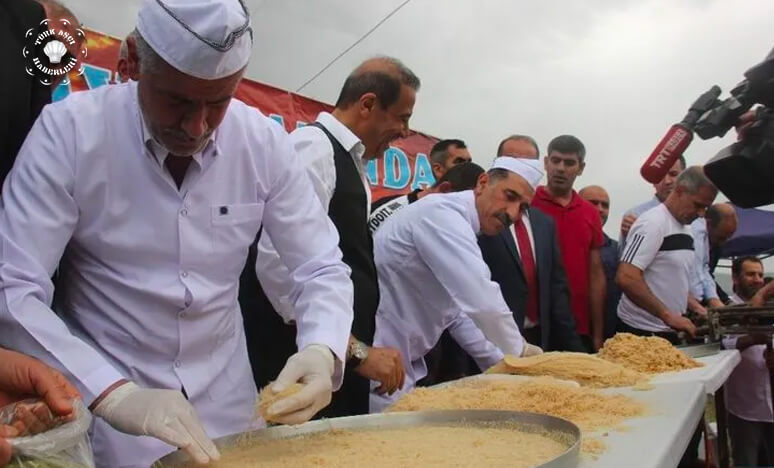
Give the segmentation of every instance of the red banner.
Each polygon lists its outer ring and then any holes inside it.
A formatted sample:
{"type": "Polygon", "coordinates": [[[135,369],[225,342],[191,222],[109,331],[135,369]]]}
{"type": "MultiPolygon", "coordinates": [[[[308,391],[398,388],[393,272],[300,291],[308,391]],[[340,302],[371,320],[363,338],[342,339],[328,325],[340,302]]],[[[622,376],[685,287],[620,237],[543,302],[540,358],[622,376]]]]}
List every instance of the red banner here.
{"type": "MultiPolygon", "coordinates": [[[[429,151],[437,139],[419,132],[413,132],[409,137],[394,142],[381,159],[370,161],[366,167],[368,178],[372,186],[373,200],[392,194],[405,193],[416,188],[433,185],[434,179],[428,157],[429,151]]],[[[257,108],[266,115],[282,124],[288,132],[315,120],[319,112],[332,110],[332,106],[294,93],[244,78],[236,91],[236,97],[249,105],[257,108]]],[[[84,73],[79,76],[72,76],[69,84],[59,86],[53,93],[54,100],[63,99],[71,92],[91,89],[119,81],[116,66],[119,54],[121,39],[91,30],[86,30],[87,44],[87,56],[84,61],[84,73]]]]}

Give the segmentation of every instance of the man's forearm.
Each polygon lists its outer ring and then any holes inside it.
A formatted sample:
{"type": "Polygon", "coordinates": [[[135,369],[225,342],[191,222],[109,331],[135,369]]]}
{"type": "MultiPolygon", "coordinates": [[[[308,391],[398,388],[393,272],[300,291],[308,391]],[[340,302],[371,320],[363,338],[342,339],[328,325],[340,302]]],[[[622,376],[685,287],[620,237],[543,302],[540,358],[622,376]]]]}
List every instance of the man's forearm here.
{"type": "Polygon", "coordinates": [[[604,335],[604,311],[606,296],[606,278],[600,250],[595,248],[591,253],[590,259],[589,282],[589,304],[591,323],[592,338],[594,339],[595,347],[601,346],[601,341],[604,335]]]}
{"type": "Polygon", "coordinates": [[[602,337],[604,325],[604,311],[606,291],[606,280],[603,273],[602,275],[596,275],[592,276],[590,284],[590,292],[589,303],[591,319],[592,334],[598,334],[602,337]]]}
{"type": "Polygon", "coordinates": [[[663,321],[670,312],[666,307],[651,291],[643,279],[627,279],[620,285],[623,292],[634,304],[663,321]]]}

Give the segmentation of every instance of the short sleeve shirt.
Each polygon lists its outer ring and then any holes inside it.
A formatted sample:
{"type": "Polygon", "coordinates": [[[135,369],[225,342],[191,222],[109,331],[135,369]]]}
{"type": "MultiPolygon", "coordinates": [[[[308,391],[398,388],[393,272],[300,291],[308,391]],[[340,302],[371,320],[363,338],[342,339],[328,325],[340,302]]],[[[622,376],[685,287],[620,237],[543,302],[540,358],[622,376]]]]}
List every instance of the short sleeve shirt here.
{"type": "Polygon", "coordinates": [[[553,218],[555,221],[562,257],[567,275],[571,298],[571,306],[576,323],[578,333],[582,335],[590,335],[588,300],[590,256],[592,250],[600,248],[604,245],[604,238],[600,216],[596,208],[573,191],[571,201],[567,206],[563,206],[554,200],[552,195],[542,186],[537,189],[532,205],[553,218]]]}
{"type": "MultiPolygon", "coordinates": [[[[680,224],[662,203],[641,215],[633,225],[628,235],[627,241],[620,258],[620,263],[628,263],[643,271],[644,279],[650,290],[667,308],[672,313],[682,315],[686,309],[692,269],[694,263],[693,240],[689,226],[680,224]]],[[[655,332],[672,331],[663,321],[635,304],[624,293],[618,305],[618,316],[625,324],[638,329],[655,332]]]]}

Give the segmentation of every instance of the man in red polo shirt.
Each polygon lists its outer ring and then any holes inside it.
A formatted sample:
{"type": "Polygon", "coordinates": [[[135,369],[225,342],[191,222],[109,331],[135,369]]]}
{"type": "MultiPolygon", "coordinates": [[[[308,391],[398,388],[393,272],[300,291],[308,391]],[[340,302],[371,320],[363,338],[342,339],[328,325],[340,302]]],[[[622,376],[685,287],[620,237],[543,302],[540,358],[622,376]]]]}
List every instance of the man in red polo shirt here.
{"type": "Polygon", "coordinates": [[[555,221],[562,255],[569,283],[572,309],[578,333],[590,352],[594,352],[602,346],[604,322],[604,307],[606,283],[600,249],[605,244],[600,217],[594,206],[579,196],[573,188],[574,180],[583,172],[585,165],[585,147],[579,139],[570,135],[561,135],[550,141],[544,162],[548,180],[547,185],[538,187],[531,205],[552,217],[555,221]]]}

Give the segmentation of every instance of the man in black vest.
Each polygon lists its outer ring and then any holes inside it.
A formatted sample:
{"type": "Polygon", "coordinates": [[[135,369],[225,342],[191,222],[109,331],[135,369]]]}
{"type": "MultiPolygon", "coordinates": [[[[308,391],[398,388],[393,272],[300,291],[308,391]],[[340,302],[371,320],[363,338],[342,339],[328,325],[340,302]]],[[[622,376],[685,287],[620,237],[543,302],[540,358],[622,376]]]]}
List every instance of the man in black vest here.
{"type": "MultiPolygon", "coordinates": [[[[555,226],[553,220],[538,210],[530,207],[514,225],[495,236],[479,236],[479,244],[483,257],[491,271],[492,279],[500,285],[505,301],[514,313],[514,317],[525,339],[530,343],[548,350],[573,351],[586,351],[575,329],[575,323],[570,307],[568,283],[559,248],[555,226]],[[530,261],[526,266],[522,257],[529,254],[530,261]],[[520,221],[524,227],[520,233],[517,229],[520,221]]],[[[537,145],[531,137],[523,135],[511,135],[502,141],[498,148],[498,155],[537,160],[539,153],[537,145]]]]}
{"type": "MultiPolygon", "coordinates": [[[[380,157],[393,140],[406,135],[420,81],[404,64],[394,58],[380,57],[364,61],[345,81],[333,113],[322,112],[315,123],[292,132],[292,139],[300,158],[307,166],[308,174],[321,202],[327,209],[332,221],[338,229],[343,260],[352,269],[351,276],[354,286],[354,316],[345,372],[341,389],[334,394],[332,404],[318,415],[327,417],[367,414],[368,410],[370,381],[380,382],[379,392],[392,393],[402,387],[405,373],[399,352],[393,348],[371,348],[379,295],[371,236],[367,224],[370,211],[371,195],[364,168],[367,159],[380,157]]],[[[285,324],[311,319],[295,316],[290,299],[297,291],[290,290],[286,269],[267,237],[263,236],[257,244],[257,262],[264,267],[258,272],[263,291],[251,304],[246,303],[252,291],[243,289],[241,293],[251,360],[259,387],[275,378],[282,363],[293,348],[292,335],[285,324]]]]}

